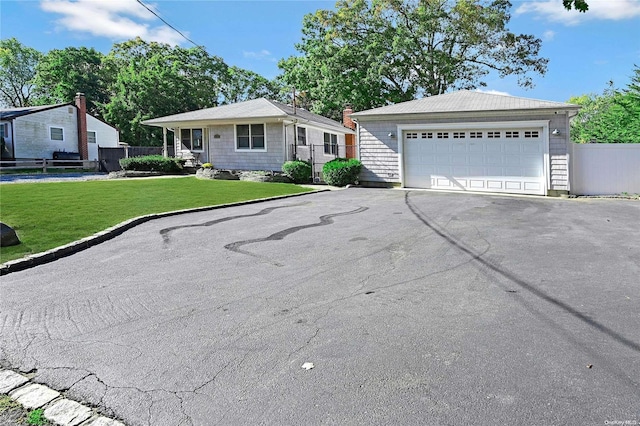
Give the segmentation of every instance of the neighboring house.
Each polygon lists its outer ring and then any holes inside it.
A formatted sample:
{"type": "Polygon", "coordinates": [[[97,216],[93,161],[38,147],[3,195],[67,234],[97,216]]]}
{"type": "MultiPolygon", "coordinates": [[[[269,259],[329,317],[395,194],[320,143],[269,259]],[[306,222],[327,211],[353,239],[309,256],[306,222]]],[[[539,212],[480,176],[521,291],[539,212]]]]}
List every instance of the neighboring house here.
{"type": "Polygon", "coordinates": [[[26,160],[33,159],[53,159],[55,152],[78,153],[81,159],[90,160],[98,160],[98,147],[117,147],[119,142],[119,133],[117,129],[92,116],[86,112],[86,100],[84,94],[77,94],[75,103],[30,107],[4,109],[0,110],[0,135],[5,140],[5,148],[2,159],[26,160]]]}
{"type": "Polygon", "coordinates": [[[247,170],[280,170],[285,161],[296,159],[308,160],[313,163],[316,177],[321,169],[321,165],[337,156],[345,157],[345,135],[349,134],[354,135],[354,131],[331,119],[264,98],[147,120],[143,124],[162,128],[165,136],[165,153],[167,143],[166,136],[168,131],[174,132],[176,157],[192,158],[198,163],[211,162],[215,168],[247,170]]]}
{"type": "Polygon", "coordinates": [[[359,180],[364,184],[383,186],[398,185],[402,187],[547,195],[567,194],[570,189],[569,168],[570,139],[569,134],[569,119],[580,109],[577,105],[462,90],[455,92],[354,113],[350,116],[358,125],[358,155],[364,166],[359,180]]]}

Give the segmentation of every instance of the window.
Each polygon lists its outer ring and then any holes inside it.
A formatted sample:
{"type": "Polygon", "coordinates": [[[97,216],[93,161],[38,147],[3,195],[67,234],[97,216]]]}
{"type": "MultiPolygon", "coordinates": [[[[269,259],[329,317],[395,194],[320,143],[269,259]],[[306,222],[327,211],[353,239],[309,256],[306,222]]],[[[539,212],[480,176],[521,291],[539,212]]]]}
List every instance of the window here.
{"type": "Polygon", "coordinates": [[[203,130],[200,128],[195,128],[193,129],[181,129],[181,142],[188,150],[195,151],[203,151],[203,130]]]}
{"type": "Polygon", "coordinates": [[[3,138],[8,138],[8,125],[4,123],[0,124],[0,136],[5,137],[3,138]]]}
{"type": "Polygon", "coordinates": [[[519,136],[519,132],[517,131],[506,131],[505,133],[505,137],[508,138],[518,138],[519,136]]]}
{"type": "Polygon", "coordinates": [[[53,141],[63,141],[64,137],[63,128],[55,127],[50,127],[50,139],[53,141]]]}
{"type": "Polygon", "coordinates": [[[418,135],[417,133],[407,133],[406,135],[406,139],[417,139],[418,135]]]}
{"type": "Polygon", "coordinates": [[[306,145],[307,138],[306,133],[306,128],[302,127],[297,127],[297,144],[300,145],[306,145]]]}
{"type": "Polygon", "coordinates": [[[421,137],[424,139],[426,138],[431,139],[433,138],[433,133],[431,132],[424,132],[426,133],[422,133],[421,137]]]}
{"type": "Polygon", "coordinates": [[[537,131],[525,131],[524,133],[524,137],[527,138],[538,138],[539,136],[539,132],[537,131]]]}
{"type": "Polygon", "coordinates": [[[470,138],[482,138],[483,134],[483,132],[470,132],[470,138]]]}
{"type": "Polygon", "coordinates": [[[465,138],[465,132],[453,132],[453,138],[465,138]]]}
{"type": "Polygon", "coordinates": [[[501,134],[501,132],[499,131],[488,131],[487,133],[487,137],[490,138],[500,138],[501,134]]]}
{"type": "Polygon", "coordinates": [[[87,142],[95,144],[97,141],[97,136],[95,131],[87,131],[87,142]]]}
{"type": "Polygon", "coordinates": [[[264,124],[248,124],[246,125],[236,125],[236,149],[241,150],[266,150],[265,135],[265,128],[264,124]]]}
{"type": "Polygon", "coordinates": [[[437,138],[443,139],[448,138],[449,138],[449,133],[447,132],[437,132],[437,138]]]}
{"type": "Polygon", "coordinates": [[[324,133],[324,153],[327,154],[333,155],[337,155],[337,136],[336,134],[324,133]]]}

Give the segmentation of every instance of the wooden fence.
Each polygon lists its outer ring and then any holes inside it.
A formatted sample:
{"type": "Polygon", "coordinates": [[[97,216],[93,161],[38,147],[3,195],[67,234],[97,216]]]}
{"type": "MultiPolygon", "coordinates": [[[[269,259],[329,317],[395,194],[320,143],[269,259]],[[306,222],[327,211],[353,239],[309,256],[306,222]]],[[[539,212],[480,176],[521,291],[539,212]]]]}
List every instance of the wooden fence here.
{"type": "Polygon", "coordinates": [[[98,161],[82,160],[38,159],[17,159],[15,160],[4,160],[0,161],[0,170],[25,170],[34,169],[41,170],[44,174],[50,169],[75,169],[98,170],[98,161]]]}

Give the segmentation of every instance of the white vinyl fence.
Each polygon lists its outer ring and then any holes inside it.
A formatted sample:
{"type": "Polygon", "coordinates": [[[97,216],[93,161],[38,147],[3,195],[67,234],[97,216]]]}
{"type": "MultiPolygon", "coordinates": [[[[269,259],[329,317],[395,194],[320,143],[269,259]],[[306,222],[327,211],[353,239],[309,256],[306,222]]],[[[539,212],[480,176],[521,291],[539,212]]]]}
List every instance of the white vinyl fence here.
{"type": "Polygon", "coordinates": [[[571,143],[570,171],[571,193],[579,195],[607,195],[627,193],[632,194],[640,194],[640,144],[579,144],[571,143]]]}

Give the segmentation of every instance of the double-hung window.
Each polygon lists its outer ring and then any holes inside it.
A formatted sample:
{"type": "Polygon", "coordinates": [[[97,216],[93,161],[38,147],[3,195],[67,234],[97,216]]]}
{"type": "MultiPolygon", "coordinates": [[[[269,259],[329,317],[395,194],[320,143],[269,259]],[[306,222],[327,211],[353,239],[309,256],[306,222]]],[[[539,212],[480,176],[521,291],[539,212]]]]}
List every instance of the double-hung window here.
{"type": "Polygon", "coordinates": [[[53,141],[64,141],[64,133],[63,128],[57,127],[50,127],[50,140],[53,141]]]}
{"type": "Polygon", "coordinates": [[[306,145],[307,137],[307,133],[306,131],[307,129],[303,127],[297,127],[297,145],[306,145]]]}
{"type": "Polygon", "coordinates": [[[337,155],[337,136],[336,134],[326,133],[325,131],[324,136],[324,153],[330,155],[337,155]]]}
{"type": "Polygon", "coordinates": [[[265,129],[265,124],[247,124],[245,125],[236,125],[236,150],[266,150],[265,129]]]}
{"type": "Polygon", "coordinates": [[[192,129],[181,129],[181,144],[191,151],[203,151],[203,128],[194,128],[192,129]]]}
{"type": "Polygon", "coordinates": [[[97,136],[95,131],[87,131],[87,142],[89,143],[93,143],[93,144],[97,143],[97,136]]]}

